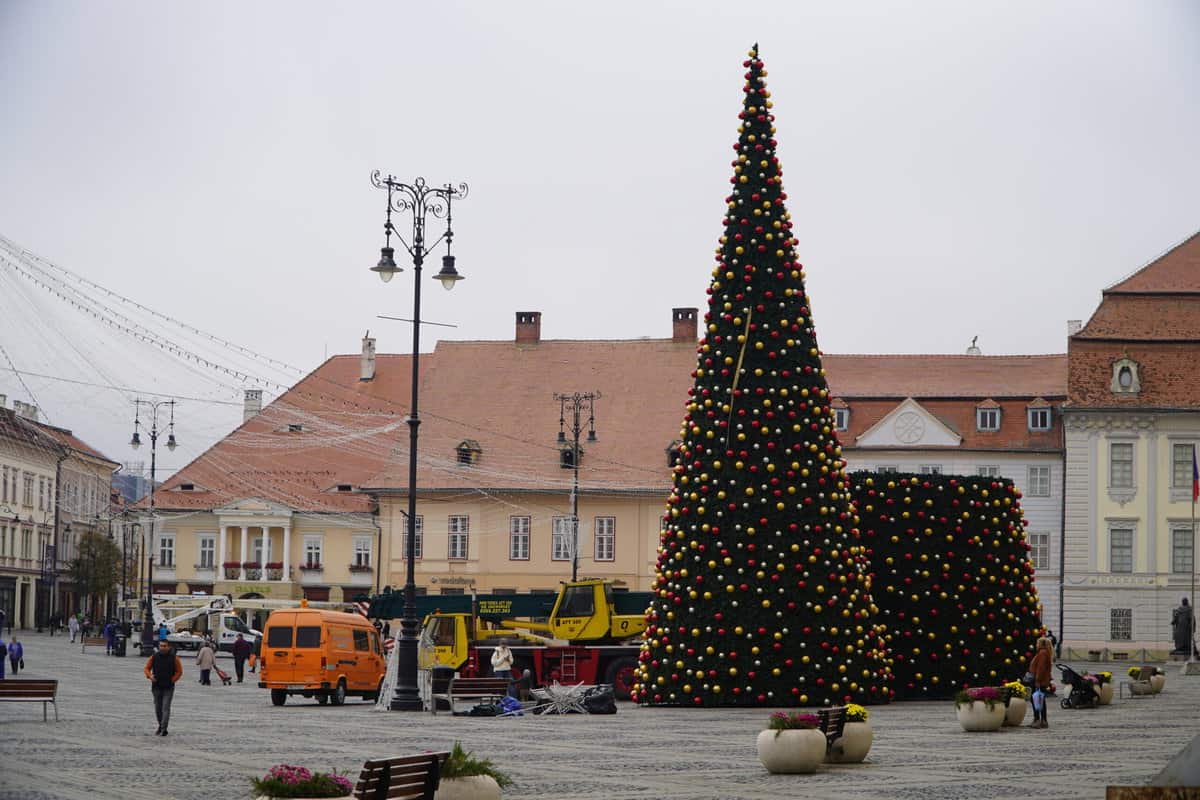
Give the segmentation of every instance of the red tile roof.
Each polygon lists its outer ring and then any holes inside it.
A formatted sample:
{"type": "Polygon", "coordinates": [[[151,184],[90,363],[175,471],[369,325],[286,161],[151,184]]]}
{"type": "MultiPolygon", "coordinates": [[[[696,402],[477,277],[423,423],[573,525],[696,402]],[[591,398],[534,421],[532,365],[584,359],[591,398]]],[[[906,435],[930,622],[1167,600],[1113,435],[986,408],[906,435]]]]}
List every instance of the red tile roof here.
{"type": "Polygon", "coordinates": [[[1105,290],[1104,294],[1155,293],[1177,293],[1200,294],[1200,232],[1197,232],[1130,276],[1105,290]]]}
{"type": "Polygon", "coordinates": [[[926,398],[933,397],[986,399],[1053,397],[1065,397],[1067,368],[1066,354],[985,356],[934,354],[930,355],[824,355],[823,362],[832,392],[843,398],[926,398]]]}
{"type": "Polygon", "coordinates": [[[112,465],[114,469],[120,466],[119,462],[112,460],[73,434],[71,430],[64,429],[40,422],[35,422],[38,428],[61,444],[77,452],[112,465]]]}

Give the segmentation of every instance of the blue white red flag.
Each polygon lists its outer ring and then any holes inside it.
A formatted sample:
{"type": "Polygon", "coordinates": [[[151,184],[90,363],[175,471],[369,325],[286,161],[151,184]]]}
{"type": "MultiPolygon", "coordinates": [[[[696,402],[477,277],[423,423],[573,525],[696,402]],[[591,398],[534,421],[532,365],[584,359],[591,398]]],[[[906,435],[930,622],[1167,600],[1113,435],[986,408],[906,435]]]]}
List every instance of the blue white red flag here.
{"type": "Polygon", "coordinates": [[[1200,468],[1197,464],[1196,447],[1193,445],[1193,504],[1200,498],[1200,468]]]}

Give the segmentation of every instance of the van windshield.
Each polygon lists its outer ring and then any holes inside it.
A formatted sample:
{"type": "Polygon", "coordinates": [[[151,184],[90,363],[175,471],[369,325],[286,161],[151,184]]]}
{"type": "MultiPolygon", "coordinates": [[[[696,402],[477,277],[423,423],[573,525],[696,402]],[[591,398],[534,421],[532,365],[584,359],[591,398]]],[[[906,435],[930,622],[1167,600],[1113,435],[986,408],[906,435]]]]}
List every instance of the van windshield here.
{"type": "Polygon", "coordinates": [[[320,637],[321,629],[319,626],[300,626],[296,628],[296,648],[319,648],[321,641],[320,637]]]}

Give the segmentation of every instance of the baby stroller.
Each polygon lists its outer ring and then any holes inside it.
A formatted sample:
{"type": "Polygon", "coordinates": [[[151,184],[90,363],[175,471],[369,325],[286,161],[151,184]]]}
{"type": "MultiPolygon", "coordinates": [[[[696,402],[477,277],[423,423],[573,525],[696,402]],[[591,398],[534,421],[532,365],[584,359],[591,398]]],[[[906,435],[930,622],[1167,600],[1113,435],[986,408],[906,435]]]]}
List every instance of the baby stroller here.
{"type": "Polygon", "coordinates": [[[1069,666],[1063,663],[1055,665],[1061,671],[1063,683],[1071,688],[1069,694],[1060,701],[1063,708],[1093,708],[1097,705],[1099,698],[1098,685],[1078,673],[1069,666]]]}
{"type": "Polygon", "coordinates": [[[220,680],[221,680],[222,684],[227,686],[231,685],[231,678],[229,674],[218,667],[214,666],[214,670],[220,680]]]}

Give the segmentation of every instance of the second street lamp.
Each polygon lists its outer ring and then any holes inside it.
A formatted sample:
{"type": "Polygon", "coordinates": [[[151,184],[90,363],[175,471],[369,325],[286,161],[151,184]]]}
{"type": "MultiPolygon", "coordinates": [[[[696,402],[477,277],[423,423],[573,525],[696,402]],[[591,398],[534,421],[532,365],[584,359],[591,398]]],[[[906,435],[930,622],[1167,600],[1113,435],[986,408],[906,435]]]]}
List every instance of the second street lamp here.
{"type": "Polygon", "coordinates": [[[396,641],[398,665],[396,686],[390,705],[391,710],[422,711],[423,707],[418,688],[418,625],[415,600],[415,549],[414,522],[416,515],[418,428],[418,393],[421,296],[421,272],[426,256],[444,240],[447,250],[442,259],[442,269],[436,277],[448,291],[463,277],[455,270],[455,258],[450,252],[453,237],[452,222],[452,200],[465,198],[468,192],[466,183],[432,188],[419,176],[411,185],[396,181],[391,174],[384,178],[378,170],[371,175],[373,186],[387,191],[385,241],[378,264],[372,268],[386,284],[401,269],[396,265],[391,239],[394,235],[411,257],[414,270],[414,285],[412,331],[411,407],[407,422],[410,432],[406,528],[406,577],[400,637],[396,641]],[[411,245],[405,242],[392,223],[392,212],[412,214],[411,245]],[[426,244],[426,222],[429,215],[447,220],[445,231],[431,244],[426,244]]]}
{"type": "Polygon", "coordinates": [[[157,440],[159,435],[158,420],[158,413],[161,408],[169,409],[168,438],[166,445],[169,451],[173,451],[177,445],[173,429],[175,400],[150,401],[135,399],[135,427],[130,443],[131,448],[137,450],[141,444],[139,432],[141,407],[149,408],[150,428],[151,460],[149,494],[149,542],[144,551],[148,557],[147,566],[146,594],[141,639],[142,655],[149,655],[154,649],[153,589],[152,577],[153,573],[154,517],[156,457],[157,440]]]}

